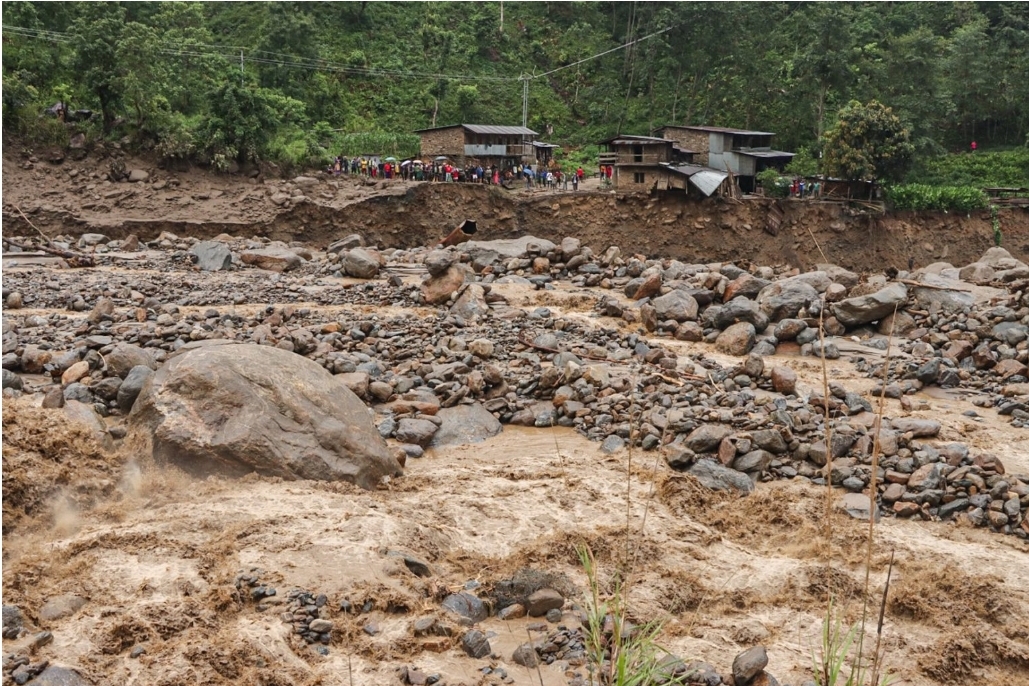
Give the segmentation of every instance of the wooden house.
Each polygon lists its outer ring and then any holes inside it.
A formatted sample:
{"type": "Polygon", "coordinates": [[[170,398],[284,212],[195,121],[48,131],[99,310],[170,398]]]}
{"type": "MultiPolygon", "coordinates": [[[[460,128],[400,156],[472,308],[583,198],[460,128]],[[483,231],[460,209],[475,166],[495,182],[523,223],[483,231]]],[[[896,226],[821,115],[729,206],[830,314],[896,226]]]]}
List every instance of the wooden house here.
{"type": "Polygon", "coordinates": [[[442,156],[459,165],[478,163],[484,166],[494,164],[502,168],[516,164],[532,163],[537,159],[533,143],[537,133],[525,127],[513,126],[466,124],[457,124],[447,126],[418,130],[414,132],[420,136],[420,156],[429,159],[442,156]]]}
{"type": "Polygon", "coordinates": [[[680,146],[695,150],[695,162],[719,171],[730,172],[736,176],[741,190],[752,193],[756,185],[756,175],[767,168],[782,169],[793,157],[794,153],[775,150],[770,146],[774,133],[712,126],[665,126],[657,131],[663,138],[673,141],[680,146]]]}

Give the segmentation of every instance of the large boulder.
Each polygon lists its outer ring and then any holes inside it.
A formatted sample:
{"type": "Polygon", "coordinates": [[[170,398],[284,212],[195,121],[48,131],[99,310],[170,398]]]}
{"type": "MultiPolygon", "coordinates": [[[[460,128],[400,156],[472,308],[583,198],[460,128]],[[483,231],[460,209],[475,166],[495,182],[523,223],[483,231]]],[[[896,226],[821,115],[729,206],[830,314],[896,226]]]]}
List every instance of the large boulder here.
{"type": "Polygon", "coordinates": [[[118,388],[116,397],[116,401],[120,409],[124,412],[129,412],[146,383],[154,373],[153,369],[148,366],[140,365],[132,368],[126,376],[118,388]]]}
{"type": "Polygon", "coordinates": [[[194,474],[222,473],[234,476],[255,472],[291,479],[344,480],[372,490],[383,476],[401,475],[401,467],[377,431],[370,411],[348,388],[317,363],[290,352],[269,346],[245,345],[211,345],[172,356],[143,388],[129,417],[130,429],[151,441],[154,459],[162,463],[173,463],[194,474]]]}
{"type": "Polygon", "coordinates": [[[801,310],[820,298],[815,287],[798,277],[788,279],[774,282],[762,289],[758,295],[757,300],[763,313],[773,321],[796,317],[801,310]]]}
{"type": "Polygon", "coordinates": [[[228,247],[223,243],[215,241],[200,241],[189,250],[197,266],[203,271],[220,271],[230,269],[232,264],[232,254],[228,247]]]}
{"type": "Polygon", "coordinates": [[[154,370],[157,365],[149,351],[133,344],[125,343],[117,343],[105,357],[107,368],[123,380],[135,366],[144,366],[154,370]]]}
{"type": "MultiPolygon", "coordinates": [[[[915,303],[922,309],[934,312],[940,310],[951,312],[958,312],[975,304],[977,296],[971,290],[967,290],[968,286],[959,281],[930,274],[924,274],[918,279],[927,286],[912,286],[915,303]]],[[[982,293],[989,289],[979,289],[982,293]]]]}
{"type": "Polygon", "coordinates": [[[493,415],[480,404],[476,403],[468,405],[460,405],[439,410],[438,416],[443,422],[432,438],[431,446],[435,448],[479,442],[498,434],[502,431],[502,425],[493,415]]]}
{"type": "Polygon", "coordinates": [[[840,323],[847,327],[853,327],[882,319],[892,314],[907,299],[907,289],[903,283],[892,283],[874,293],[843,300],[833,305],[832,310],[834,315],[840,323]]]}
{"type": "Polygon", "coordinates": [[[558,248],[552,241],[532,236],[523,236],[515,239],[501,239],[486,241],[468,241],[461,247],[474,259],[478,253],[484,252],[496,254],[502,258],[522,258],[540,255],[546,255],[558,248]]]}
{"type": "Polygon", "coordinates": [[[755,327],[750,322],[739,322],[732,325],[717,336],[715,343],[716,349],[727,354],[737,356],[745,356],[753,349],[756,339],[755,327]]]}
{"type": "Polygon", "coordinates": [[[345,273],[349,276],[364,279],[371,279],[376,277],[379,271],[380,265],[379,260],[369,251],[363,248],[355,248],[347,252],[342,262],[345,273]]]}
{"type": "Polygon", "coordinates": [[[652,300],[652,304],[656,310],[657,317],[662,320],[673,320],[680,322],[696,319],[698,311],[698,303],[693,297],[681,290],[673,290],[668,293],[652,300]]]}
{"type": "Polygon", "coordinates": [[[468,321],[474,321],[481,317],[486,315],[489,311],[489,306],[486,301],[485,296],[485,292],[482,286],[478,284],[472,283],[467,286],[451,308],[451,313],[468,321]]]}
{"type": "Polygon", "coordinates": [[[285,247],[273,245],[263,249],[250,250],[244,251],[241,255],[242,262],[266,270],[280,272],[291,270],[301,266],[302,258],[292,251],[285,247]]]}
{"type": "Polygon", "coordinates": [[[761,290],[768,286],[771,283],[765,279],[761,279],[748,273],[743,273],[727,284],[722,297],[723,302],[728,302],[737,297],[743,297],[751,299],[757,297],[761,290]]]}
{"type": "Polygon", "coordinates": [[[686,471],[693,476],[705,487],[711,490],[722,491],[738,491],[746,495],[754,490],[754,484],[746,474],[727,467],[712,459],[700,459],[686,471]]]}
{"type": "Polygon", "coordinates": [[[440,276],[432,276],[422,283],[421,290],[423,302],[431,305],[443,303],[465,283],[465,271],[457,265],[451,265],[440,276]]]}

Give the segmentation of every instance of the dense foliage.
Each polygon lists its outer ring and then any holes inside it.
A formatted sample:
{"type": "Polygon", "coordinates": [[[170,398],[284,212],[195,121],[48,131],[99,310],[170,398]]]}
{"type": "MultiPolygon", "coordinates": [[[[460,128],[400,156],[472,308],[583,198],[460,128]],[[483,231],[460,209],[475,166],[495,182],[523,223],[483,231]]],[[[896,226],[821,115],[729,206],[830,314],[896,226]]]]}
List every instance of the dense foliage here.
{"type": "Polygon", "coordinates": [[[922,159],[909,174],[909,180],[916,182],[935,185],[974,185],[988,187],[1029,187],[1029,149],[1021,148],[1006,151],[990,152],[979,151],[973,154],[948,155],[922,159]]]}
{"type": "Polygon", "coordinates": [[[838,120],[825,135],[823,145],[824,149],[823,170],[828,175],[847,179],[873,181],[902,179],[910,165],[914,151],[909,132],[892,110],[875,101],[865,105],[853,100],[840,111],[838,120]]]}
{"type": "Polygon", "coordinates": [[[895,210],[909,210],[918,211],[935,210],[969,212],[973,210],[986,209],[988,205],[988,199],[985,193],[977,187],[961,186],[932,186],[921,184],[905,184],[907,185],[886,186],[885,191],[885,199],[888,206],[895,210]]]}
{"type": "Polygon", "coordinates": [[[342,143],[335,133],[408,133],[422,127],[460,122],[519,124],[522,110],[522,76],[529,76],[528,124],[548,139],[577,148],[617,132],[646,133],[666,123],[699,123],[777,131],[775,145],[791,151],[804,147],[818,160],[822,135],[849,101],[888,105],[908,130],[918,158],[948,150],[1025,145],[1029,123],[1029,4],[1016,2],[900,3],[490,2],[205,3],[3,2],[3,127],[49,141],[56,131],[38,121],[41,111],[58,100],[98,112],[97,122],[83,127],[90,137],[112,136],[155,148],[162,154],[221,163],[262,157],[296,161],[320,159],[342,143]],[[630,47],[578,62],[643,37],[630,47]]]}

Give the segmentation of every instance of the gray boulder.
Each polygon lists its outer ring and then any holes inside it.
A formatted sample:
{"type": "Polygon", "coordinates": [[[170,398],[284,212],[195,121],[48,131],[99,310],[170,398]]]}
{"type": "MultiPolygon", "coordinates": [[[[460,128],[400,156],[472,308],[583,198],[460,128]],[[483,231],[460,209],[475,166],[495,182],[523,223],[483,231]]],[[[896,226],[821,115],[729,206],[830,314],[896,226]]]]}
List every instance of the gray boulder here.
{"type": "Polygon", "coordinates": [[[126,413],[130,411],[143,387],[149,379],[153,376],[154,372],[149,366],[139,365],[131,368],[119,387],[115,398],[119,408],[126,413]]]}
{"type": "Polygon", "coordinates": [[[757,449],[735,458],[732,465],[733,469],[742,472],[762,472],[768,469],[774,457],[772,454],[765,450],[757,449]]]}
{"type": "Polygon", "coordinates": [[[378,275],[380,265],[378,259],[370,252],[363,248],[356,248],[347,252],[343,260],[343,268],[346,274],[352,277],[364,279],[371,279],[378,275]]]}
{"type": "Polygon", "coordinates": [[[200,241],[189,250],[197,266],[203,271],[215,271],[230,270],[232,263],[232,253],[225,244],[215,241],[200,241]]]}
{"type": "Polygon", "coordinates": [[[927,287],[912,286],[915,303],[921,308],[933,311],[941,310],[951,312],[957,312],[975,304],[976,300],[975,294],[962,288],[963,284],[959,281],[930,274],[922,274],[919,280],[927,284],[927,287]]]}
{"type": "Polygon", "coordinates": [[[442,425],[432,438],[431,446],[436,448],[446,446],[476,443],[498,434],[502,431],[502,426],[498,419],[480,404],[476,403],[468,405],[460,405],[450,408],[441,409],[437,415],[442,421],[442,425]]]}
{"type": "Polygon", "coordinates": [[[23,387],[22,379],[14,372],[5,368],[2,371],[2,388],[4,389],[11,388],[15,390],[21,390],[23,387]]]}
{"type": "Polygon", "coordinates": [[[733,661],[732,670],[734,681],[738,686],[743,686],[747,684],[766,668],[768,661],[767,652],[763,646],[757,645],[739,654],[733,661]]]}
{"type": "Polygon", "coordinates": [[[841,324],[847,327],[854,327],[858,325],[880,320],[893,313],[907,298],[907,289],[903,283],[892,283],[872,294],[846,299],[834,304],[832,308],[833,314],[841,324]]]}
{"type": "Polygon", "coordinates": [[[224,473],[236,477],[253,471],[289,479],[344,480],[372,490],[384,476],[402,475],[401,467],[375,428],[371,412],[351,391],[317,363],[277,347],[252,345],[212,345],[172,356],[144,387],[129,416],[130,431],[150,441],[156,462],[173,463],[194,474],[224,473]]]}
{"type": "Polygon", "coordinates": [[[477,284],[469,284],[464,290],[451,308],[451,313],[468,321],[473,321],[488,313],[489,307],[486,301],[484,288],[477,284]]]}
{"type": "Polygon", "coordinates": [[[406,417],[400,420],[398,424],[396,435],[397,440],[403,443],[408,443],[424,447],[428,446],[434,435],[439,429],[438,425],[430,420],[406,417]]]}
{"type": "Polygon", "coordinates": [[[144,366],[154,370],[157,366],[150,352],[133,344],[123,343],[118,343],[105,357],[108,369],[113,372],[123,380],[135,366],[144,366]]]}
{"type": "Polygon", "coordinates": [[[702,453],[711,452],[717,449],[722,440],[733,433],[732,427],[723,424],[711,423],[702,425],[693,430],[685,440],[686,446],[695,453],[702,453]]]}
{"type": "Polygon", "coordinates": [[[754,490],[754,484],[747,475],[723,465],[713,459],[700,459],[686,471],[693,476],[705,487],[712,490],[734,490],[747,494],[754,490]]]}
{"type": "Polygon", "coordinates": [[[653,299],[651,303],[655,308],[658,318],[663,321],[671,319],[680,322],[696,319],[698,311],[698,304],[692,296],[680,290],[673,290],[668,293],[653,299]]]}
{"type": "Polygon", "coordinates": [[[818,291],[811,285],[797,277],[774,282],[762,289],[757,297],[757,301],[763,313],[773,321],[777,321],[786,318],[795,318],[802,309],[819,299],[818,291]]]}
{"type": "Polygon", "coordinates": [[[454,252],[445,250],[433,250],[424,258],[424,264],[430,276],[435,277],[439,277],[443,275],[455,261],[457,256],[454,252]]]}

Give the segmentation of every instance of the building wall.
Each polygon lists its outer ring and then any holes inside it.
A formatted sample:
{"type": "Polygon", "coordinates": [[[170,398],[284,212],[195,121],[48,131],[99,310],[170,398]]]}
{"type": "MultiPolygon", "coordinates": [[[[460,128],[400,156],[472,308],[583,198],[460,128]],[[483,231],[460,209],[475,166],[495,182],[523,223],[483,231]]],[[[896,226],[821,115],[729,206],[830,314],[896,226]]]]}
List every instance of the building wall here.
{"type": "Polygon", "coordinates": [[[464,156],[464,132],[462,127],[458,126],[418,133],[420,137],[420,157],[432,157],[443,155],[456,158],[464,156]]]}
{"type": "Polygon", "coordinates": [[[639,147],[642,149],[642,158],[637,161],[635,151],[636,146],[632,145],[614,145],[610,146],[612,150],[617,156],[617,160],[616,164],[654,164],[671,161],[671,144],[661,144],[657,145],[643,145],[639,147]]]}
{"type": "Polygon", "coordinates": [[[615,167],[615,172],[612,180],[615,186],[620,189],[632,191],[645,191],[654,188],[662,178],[667,181],[668,171],[658,166],[648,165],[635,166],[631,165],[619,165],[615,167]],[[636,182],[635,177],[636,173],[643,173],[644,179],[642,183],[636,182]]]}
{"type": "Polygon", "coordinates": [[[708,164],[709,140],[709,134],[702,132],[672,127],[668,127],[663,130],[663,137],[669,140],[675,141],[679,147],[697,152],[693,163],[704,165],[708,164]]]}

